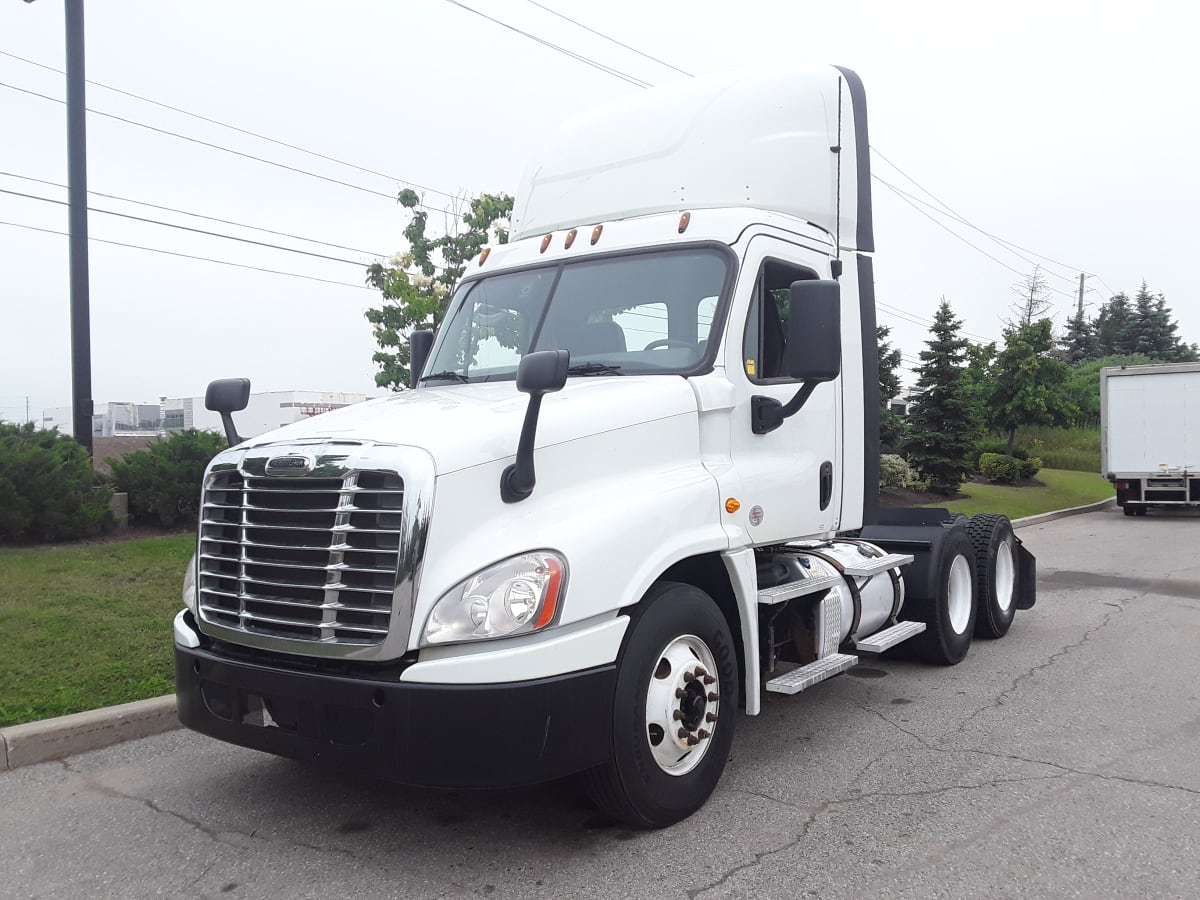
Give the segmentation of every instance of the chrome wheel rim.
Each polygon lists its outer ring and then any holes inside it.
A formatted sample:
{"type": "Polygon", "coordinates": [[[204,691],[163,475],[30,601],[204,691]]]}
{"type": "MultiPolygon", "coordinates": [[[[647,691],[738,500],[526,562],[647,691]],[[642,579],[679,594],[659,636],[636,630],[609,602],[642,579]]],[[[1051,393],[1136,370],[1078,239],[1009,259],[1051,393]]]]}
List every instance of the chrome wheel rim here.
{"type": "Polygon", "coordinates": [[[693,635],[682,635],[670,641],[652,663],[646,697],[646,734],[653,758],[662,771],[673,776],[685,775],[696,767],[707,753],[717,726],[720,700],[720,686],[714,657],[704,641],[693,635]]]}

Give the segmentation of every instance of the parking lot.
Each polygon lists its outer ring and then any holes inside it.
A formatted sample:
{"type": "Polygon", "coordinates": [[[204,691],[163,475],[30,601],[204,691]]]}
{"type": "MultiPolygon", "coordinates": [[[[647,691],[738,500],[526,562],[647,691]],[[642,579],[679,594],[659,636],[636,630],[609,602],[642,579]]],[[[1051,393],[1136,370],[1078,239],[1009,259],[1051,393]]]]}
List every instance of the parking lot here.
{"type": "Polygon", "coordinates": [[[977,642],[963,664],[946,670],[899,659],[872,660],[795,698],[769,695],[761,717],[741,718],[725,777],[703,811],[669,830],[639,833],[603,819],[572,783],[493,793],[433,792],[381,784],[247,751],[181,731],[0,775],[0,896],[453,897],[1058,897],[1195,896],[1200,880],[1200,656],[1195,649],[1200,627],[1200,517],[1184,513],[1132,519],[1110,509],[1021,529],[1019,533],[1039,559],[1039,600],[1000,642],[977,642]]]}

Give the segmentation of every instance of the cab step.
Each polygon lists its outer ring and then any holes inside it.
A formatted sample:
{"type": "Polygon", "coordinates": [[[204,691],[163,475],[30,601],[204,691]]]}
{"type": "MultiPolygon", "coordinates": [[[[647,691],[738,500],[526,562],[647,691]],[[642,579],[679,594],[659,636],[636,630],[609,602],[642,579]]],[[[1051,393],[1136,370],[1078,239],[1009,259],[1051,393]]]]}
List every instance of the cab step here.
{"type": "Polygon", "coordinates": [[[784,602],[799,597],[823,591],[842,583],[842,577],[839,575],[815,576],[758,590],[758,604],[769,605],[784,602]]]}
{"type": "Polygon", "coordinates": [[[880,653],[900,643],[925,631],[927,626],[924,622],[905,621],[876,633],[868,637],[854,642],[858,651],[868,653],[880,653]]]}
{"type": "Polygon", "coordinates": [[[818,683],[843,672],[858,663],[858,656],[835,653],[807,665],[801,666],[769,680],[764,684],[767,691],[791,695],[798,693],[818,683]]]}
{"type": "Polygon", "coordinates": [[[912,563],[915,557],[911,554],[890,553],[880,557],[863,557],[861,562],[853,565],[844,565],[844,575],[856,577],[870,577],[891,569],[903,566],[912,563]]]}

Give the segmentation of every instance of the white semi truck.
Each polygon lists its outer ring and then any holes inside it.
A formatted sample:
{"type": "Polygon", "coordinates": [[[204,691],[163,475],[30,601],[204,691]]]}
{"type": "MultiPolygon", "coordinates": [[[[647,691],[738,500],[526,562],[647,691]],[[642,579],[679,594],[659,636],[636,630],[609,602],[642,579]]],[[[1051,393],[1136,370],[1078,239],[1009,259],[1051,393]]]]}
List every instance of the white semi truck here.
{"type": "Polygon", "coordinates": [[[1200,507],[1200,363],[1171,364],[1104,368],[1100,373],[1101,427],[1101,472],[1115,486],[1117,502],[1126,516],[1145,515],[1150,507],[1200,507]]]}
{"type": "Polygon", "coordinates": [[[859,78],[846,68],[814,67],[749,72],[680,82],[576,117],[543,144],[516,197],[513,242],[483,249],[452,296],[441,328],[412,335],[414,388],[240,442],[231,419],[250,387],[237,378],[211,384],[208,405],[221,412],[232,442],[205,473],[198,545],[174,628],[179,715],[184,725],[222,740],[410,784],[451,787],[510,786],[581,773],[598,805],[620,819],[649,828],[678,822],[705,803],[728,759],[739,709],[756,716],[765,690],[793,695],[901,642],[937,664],[960,662],[975,635],[999,637],[1034,599],[1034,562],[1002,515],[952,516],[943,510],[878,511],[878,389],[872,266],[873,239],[865,98],[859,78]]]}

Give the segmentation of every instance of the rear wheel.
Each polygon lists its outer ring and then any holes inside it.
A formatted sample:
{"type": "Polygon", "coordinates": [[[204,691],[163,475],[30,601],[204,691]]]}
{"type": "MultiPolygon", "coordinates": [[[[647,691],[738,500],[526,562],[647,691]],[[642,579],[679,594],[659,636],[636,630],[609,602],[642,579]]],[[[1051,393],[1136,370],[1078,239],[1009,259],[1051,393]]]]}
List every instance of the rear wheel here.
{"type": "Polygon", "coordinates": [[[1138,510],[1134,507],[1127,504],[1122,507],[1124,515],[1128,517],[1132,517],[1138,515],[1138,510]]]}
{"type": "Polygon", "coordinates": [[[935,596],[931,598],[914,598],[905,605],[905,618],[925,622],[927,630],[909,642],[915,652],[928,662],[945,665],[955,665],[967,655],[974,630],[977,613],[975,598],[975,554],[965,529],[956,528],[949,531],[941,543],[935,596]]]}
{"type": "Polygon", "coordinates": [[[1007,517],[999,514],[978,514],[970,518],[967,530],[975,555],[976,590],[978,611],[975,629],[975,636],[994,638],[1004,637],[1014,620],[1018,572],[1016,561],[1016,541],[1011,524],[1007,517]]]}
{"type": "Polygon", "coordinates": [[[592,799],[610,815],[639,827],[665,827],[686,818],[703,805],[721,776],[732,742],[738,694],[736,647],[724,617],[710,596],[690,585],[666,582],[655,585],[635,610],[619,666],[614,700],[613,741],[610,762],[586,773],[585,782],[592,799]]]}

